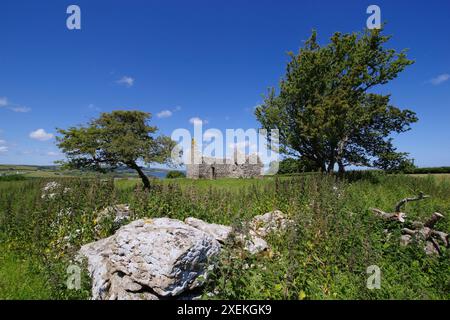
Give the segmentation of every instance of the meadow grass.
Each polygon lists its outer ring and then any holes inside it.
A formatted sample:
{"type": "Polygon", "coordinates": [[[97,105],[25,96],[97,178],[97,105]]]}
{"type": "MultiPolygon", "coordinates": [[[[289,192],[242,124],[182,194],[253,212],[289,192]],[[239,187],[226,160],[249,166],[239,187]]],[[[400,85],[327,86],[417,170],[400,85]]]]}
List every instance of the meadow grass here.
{"type": "Polygon", "coordinates": [[[51,289],[47,284],[46,274],[39,269],[39,262],[33,260],[33,258],[21,256],[9,250],[4,246],[0,245],[0,252],[3,252],[0,256],[0,299],[15,300],[26,300],[47,299],[51,299],[51,289]]]}
{"type": "MultiPolygon", "coordinates": [[[[396,175],[350,173],[342,180],[332,176],[312,175],[250,179],[193,180],[185,179],[153,180],[153,191],[143,191],[137,179],[106,180],[71,178],[58,178],[61,188],[52,199],[41,197],[42,188],[50,179],[32,179],[25,181],[0,181],[0,243],[11,256],[27,256],[38,273],[30,273],[29,290],[38,293],[41,281],[48,284],[49,296],[54,299],[83,299],[89,297],[89,280],[83,281],[83,290],[73,291],[65,289],[66,269],[81,245],[112,234],[115,230],[108,224],[100,225],[96,213],[103,208],[112,204],[129,203],[134,212],[132,219],[147,217],[168,217],[182,220],[191,216],[210,222],[231,225],[239,228],[242,221],[247,221],[256,215],[279,209],[295,222],[293,227],[283,233],[275,234],[268,239],[272,250],[260,255],[252,256],[234,246],[224,250],[204,292],[215,292],[215,298],[234,299],[450,299],[450,265],[448,252],[439,257],[427,257],[419,243],[404,248],[399,245],[401,226],[385,222],[374,216],[370,209],[374,207],[391,212],[398,200],[422,192],[429,194],[431,198],[420,202],[408,203],[404,209],[412,220],[424,221],[436,210],[448,216],[437,224],[437,230],[450,232],[450,180],[433,177],[419,177],[396,175]],[[367,266],[378,265],[382,272],[381,290],[369,290],[366,286],[367,266]]],[[[8,272],[3,272],[3,284],[0,288],[0,297],[12,296],[6,292],[18,292],[14,297],[26,297],[26,289],[12,287],[14,276],[9,279],[8,272]]],[[[8,259],[10,265],[19,260],[8,259]]]]}

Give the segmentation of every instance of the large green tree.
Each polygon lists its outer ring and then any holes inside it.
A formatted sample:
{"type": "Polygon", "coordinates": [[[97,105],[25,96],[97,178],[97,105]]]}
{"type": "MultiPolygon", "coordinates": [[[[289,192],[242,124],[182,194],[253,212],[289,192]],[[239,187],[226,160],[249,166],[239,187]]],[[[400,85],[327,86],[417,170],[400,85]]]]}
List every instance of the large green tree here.
{"type": "Polygon", "coordinates": [[[62,163],[67,167],[82,169],[86,168],[104,172],[113,170],[120,166],[126,166],[137,171],[144,185],[148,190],[152,185],[139,164],[160,163],[169,163],[172,149],[175,143],[167,136],[155,136],[158,127],[148,125],[152,114],[139,111],[114,111],[110,113],[102,113],[99,118],[91,121],[85,126],[73,127],[66,129],[58,129],[57,146],[65,153],[67,160],[62,163]]]}
{"type": "Polygon", "coordinates": [[[400,133],[410,129],[410,124],[418,120],[415,113],[409,110],[401,110],[390,103],[390,95],[375,94],[373,89],[392,80],[409,65],[414,62],[407,58],[404,50],[400,52],[384,47],[391,37],[382,35],[382,30],[367,30],[363,32],[348,34],[335,33],[331,38],[331,42],[325,46],[319,46],[315,30],[297,54],[289,53],[291,59],[287,66],[286,76],[281,80],[279,90],[271,89],[265,99],[263,104],[256,108],[255,114],[264,129],[279,129],[279,137],[282,152],[292,156],[299,156],[314,163],[318,169],[330,172],[337,166],[342,173],[347,165],[382,167],[388,167],[397,162],[402,162],[406,154],[397,152],[392,142],[392,133],[400,133]]]}

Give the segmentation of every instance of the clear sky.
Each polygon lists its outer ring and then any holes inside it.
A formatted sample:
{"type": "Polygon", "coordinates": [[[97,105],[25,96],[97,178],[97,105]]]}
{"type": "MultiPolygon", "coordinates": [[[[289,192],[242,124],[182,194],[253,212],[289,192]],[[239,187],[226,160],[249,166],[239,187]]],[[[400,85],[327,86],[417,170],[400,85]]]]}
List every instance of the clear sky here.
{"type": "Polygon", "coordinates": [[[137,109],[151,112],[154,116],[153,122],[168,136],[176,128],[192,129],[191,119],[196,117],[205,120],[206,128],[258,128],[252,109],[260,103],[268,87],[275,86],[283,75],[288,58],[286,52],[298,50],[313,28],[317,29],[320,41],[325,44],[334,31],[349,32],[363,30],[367,19],[366,8],[371,4],[380,5],[382,20],[387,23],[386,33],[394,36],[388,46],[397,49],[410,48],[409,57],[417,62],[390,84],[376,89],[379,93],[391,93],[394,105],[416,111],[420,119],[411,131],[396,137],[395,143],[399,150],[409,152],[419,166],[450,165],[450,1],[335,1],[239,0],[177,1],[129,0],[125,1],[75,0],[1,0],[0,5],[0,164],[50,164],[61,157],[54,141],[55,129],[83,123],[103,112],[119,109],[137,109]],[[66,26],[66,9],[71,3],[81,7],[81,30],[68,30],[66,26]]]}

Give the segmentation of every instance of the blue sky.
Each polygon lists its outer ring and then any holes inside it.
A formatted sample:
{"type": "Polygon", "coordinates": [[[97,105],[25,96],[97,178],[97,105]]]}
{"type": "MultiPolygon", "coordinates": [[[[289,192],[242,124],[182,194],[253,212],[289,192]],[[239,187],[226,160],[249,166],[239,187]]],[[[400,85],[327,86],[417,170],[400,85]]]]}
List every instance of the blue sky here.
{"type": "Polygon", "coordinates": [[[174,1],[121,1],[5,0],[0,2],[0,164],[51,164],[60,157],[54,142],[55,129],[83,123],[103,112],[119,109],[138,109],[154,113],[153,122],[168,136],[176,128],[193,129],[189,119],[197,117],[206,121],[206,128],[258,128],[252,109],[260,102],[268,87],[275,86],[283,75],[288,58],[286,52],[298,50],[313,28],[318,30],[320,42],[325,43],[334,31],[349,32],[363,30],[367,18],[366,9],[371,3],[380,6],[383,21],[387,22],[386,33],[394,36],[388,46],[398,49],[409,48],[409,57],[417,61],[389,85],[375,89],[380,93],[391,93],[394,105],[416,111],[420,119],[411,131],[396,137],[395,143],[399,150],[410,152],[419,166],[450,165],[450,39],[449,35],[450,1],[288,1],[244,0],[174,1]],[[71,31],[66,28],[66,8],[71,4],[79,4],[82,14],[82,30],[71,31]]]}

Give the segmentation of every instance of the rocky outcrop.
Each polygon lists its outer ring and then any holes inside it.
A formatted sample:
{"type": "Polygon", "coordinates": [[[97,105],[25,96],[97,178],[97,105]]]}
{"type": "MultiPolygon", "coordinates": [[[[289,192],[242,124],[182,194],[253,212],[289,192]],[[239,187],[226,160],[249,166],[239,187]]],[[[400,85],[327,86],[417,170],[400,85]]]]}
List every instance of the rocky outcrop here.
{"type": "Polygon", "coordinates": [[[232,235],[236,241],[242,245],[245,250],[252,254],[256,254],[268,249],[268,243],[263,239],[273,232],[285,230],[292,223],[279,209],[262,215],[255,216],[250,222],[244,223],[242,230],[238,231],[229,226],[208,223],[202,220],[190,217],[185,220],[186,223],[207,233],[214,237],[219,243],[224,243],[232,235]]]}
{"type": "Polygon", "coordinates": [[[292,221],[288,219],[280,210],[274,210],[276,211],[269,212],[262,215],[255,216],[250,222],[248,222],[244,229],[248,231],[238,235],[238,239],[243,240],[244,249],[252,254],[256,254],[269,248],[268,244],[264,239],[272,233],[286,230],[287,227],[292,224],[292,221]]]}
{"type": "Polygon", "coordinates": [[[96,213],[96,223],[95,230],[97,238],[100,238],[102,234],[107,233],[111,231],[115,231],[123,225],[131,220],[133,215],[133,212],[127,204],[119,204],[110,206],[96,213]]]}
{"type": "Polygon", "coordinates": [[[233,229],[232,227],[223,225],[208,223],[202,220],[190,217],[190,218],[185,219],[185,223],[190,225],[194,227],[207,233],[216,239],[219,243],[223,244],[231,238],[240,245],[247,251],[252,254],[256,254],[265,250],[268,249],[268,245],[266,241],[257,235],[252,229],[248,229],[244,231],[238,231],[233,229]]]}
{"type": "Polygon", "coordinates": [[[80,249],[79,256],[87,259],[88,270],[92,279],[92,299],[109,299],[131,300],[150,299],[191,299],[197,296],[195,290],[201,286],[214,266],[214,261],[221,249],[231,237],[241,243],[244,249],[253,254],[260,252],[268,248],[268,244],[260,235],[266,235],[285,226],[287,221],[281,212],[276,211],[260,216],[256,216],[248,225],[257,229],[250,229],[246,232],[239,232],[228,226],[208,223],[196,218],[187,218],[184,222],[170,218],[140,219],[119,228],[114,235],[86,245],[80,249]]]}
{"type": "Polygon", "coordinates": [[[276,211],[269,212],[262,215],[255,216],[251,221],[249,225],[249,228],[254,231],[255,234],[261,237],[266,237],[271,233],[277,231],[281,231],[285,230],[289,225],[293,223],[291,220],[287,219],[283,213],[278,210],[274,210],[276,211]]]}
{"type": "Polygon", "coordinates": [[[88,270],[93,280],[92,299],[158,299],[164,297],[176,297],[201,285],[201,279],[207,276],[208,267],[212,265],[212,259],[219,253],[220,245],[213,237],[202,231],[177,220],[165,218],[137,220],[121,228],[111,237],[83,246],[80,250],[80,254],[88,259],[88,270]]]}
{"type": "Polygon", "coordinates": [[[202,220],[192,217],[188,217],[190,218],[186,218],[184,222],[189,225],[202,231],[207,233],[213,237],[221,243],[224,243],[230,236],[232,232],[232,227],[213,223],[208,223],[202,220]]]}

